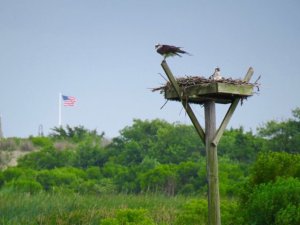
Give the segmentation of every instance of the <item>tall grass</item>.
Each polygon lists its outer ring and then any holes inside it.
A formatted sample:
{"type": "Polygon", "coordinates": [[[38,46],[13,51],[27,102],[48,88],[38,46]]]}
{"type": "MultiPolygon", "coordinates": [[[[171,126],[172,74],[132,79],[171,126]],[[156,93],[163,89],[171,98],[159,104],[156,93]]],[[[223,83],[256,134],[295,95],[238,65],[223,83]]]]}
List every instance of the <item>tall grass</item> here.
{"type": "MultiPolygon", "coordinates": [[[[121,215],[126,216],[136,215],[138,219],[145,212],[149,220],[158,225],[207,225],[207,200],[200,197],[187,197],[181,196],[169,197],[162,195],[126,195],[122,194],[116,195],[81,195],[64,190],[53,193],[45,192],[41,192],[33,194],[12,192],[2,190],[0,193],[0,224],[7,225],[98,225],[102,225],[102,221],[111,221],[104,224],[128,224],[118,222],[114,223],[116,217],[121,215]]],[[[237,203],[235,200],[223,199],[221,203],[222,217],[222,224],[226,225],[237,224],[240,218],[237,218],[237,203]]],[[[133,225],[138,223],[129,223],[133,225]]]]}
{"type": "Polygon", "coordinates": [[[46,225],[49,224],[56,224],[61,225],[66,224],[70,224],[74,225],[79,224],[95,224],[99,225],[102,219],[113,217],[115,214],[116,210],[124,209],[128,208],[137,209],[143,208],[148,210],[152,219],[154,220],[156,224],[173,224],[177,213],[179,209],[185,202],[187,198],[181,197],[173,197],[146,195],[142,195],[138,196],[134,195],[102,195],[100,196],[82,195],[71,193],[52,193],[52,194],[43,192],[32,195],[21,193],[2,193],[0,195],[0,224],[10,225],[19,224],[33,225],[40,224],[46,225]]]}

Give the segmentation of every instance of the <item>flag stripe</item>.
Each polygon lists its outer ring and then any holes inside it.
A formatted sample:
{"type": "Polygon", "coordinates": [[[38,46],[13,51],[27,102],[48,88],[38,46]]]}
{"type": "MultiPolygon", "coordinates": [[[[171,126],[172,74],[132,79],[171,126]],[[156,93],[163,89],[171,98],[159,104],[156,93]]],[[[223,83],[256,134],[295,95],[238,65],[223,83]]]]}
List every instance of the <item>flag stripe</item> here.
{"type": "Polygon", "coordinates": [[[62,95],[63,100],[64,102],[64,106],[74,106],[77,101],[77,100],[76,98],[72,96],[68,96],[62,95]]]}

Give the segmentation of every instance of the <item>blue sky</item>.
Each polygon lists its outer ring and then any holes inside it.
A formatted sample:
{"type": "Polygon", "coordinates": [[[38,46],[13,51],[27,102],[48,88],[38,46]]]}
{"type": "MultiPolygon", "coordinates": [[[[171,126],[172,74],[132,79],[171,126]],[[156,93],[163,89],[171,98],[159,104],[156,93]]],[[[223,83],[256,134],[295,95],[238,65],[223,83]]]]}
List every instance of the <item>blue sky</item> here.
{"type": "MultiPolygon", "coordinates": [[[[221,1],[195,0],[181,1],[167,0],[163,1],[153,0],[149,1],[133,0],[122,1],[86,0],[0,0],[0,110],[3,132],[6,137],[36,135],[40,124],[44,126],[44,133],[48,134],[51,128],[58,125],[58,92],[77,97],[78,101],[75,107],[62,107],[62,123],[74,126],[82,125],[87,128],[105,132],[107,137],[117,137],[121,129],[132,124],[134,118],[141,119],[164,119],[170,122],[180,122],[186,124],[191,124],[178,102],[170,102],[161,110],[165,100],[159,93],[153,93],[148,89],[159,86],[165,82],[157,73],[163,73],[160,65],[162,57],[155,52],[154,45],[160,43],[182,46],[193,55],[168,59],[168,64],[176,76],[193,75],[210,76],[217,65],[221,68],[221,73],[227,77],[242,78],[251,65],[254,69],[253,82],[261,74],[261,91],[238,107],[228,127],[243,126],[254,131],[265,122],[273,119],[278,120],[290,118],[292,110],[300,106],[300,76],[298,69],[300,62],[300,2],[296,0],[281,1],[277,0],[249,0],[241,1],[227,0],[221,1]]],[[[193,106],[201,124],[204,124],[203,107],[193,106]]],[[[228,106],[217,106],[217,121],[220,122],[228,106]]]]}

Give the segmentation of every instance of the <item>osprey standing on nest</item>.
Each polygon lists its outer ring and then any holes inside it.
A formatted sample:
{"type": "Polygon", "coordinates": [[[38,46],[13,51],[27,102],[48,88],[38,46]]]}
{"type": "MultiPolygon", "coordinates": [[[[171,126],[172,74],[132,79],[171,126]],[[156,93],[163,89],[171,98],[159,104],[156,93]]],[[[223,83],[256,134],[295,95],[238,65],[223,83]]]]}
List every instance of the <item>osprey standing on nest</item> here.
{"type": "Polygon", "coordinates": [[[219,80],[223,79],[223,78],[220,73],[220,68],[219,67],[215,68],[215,70],[214,74],[213,74],[208,78],[214,80],[219,80]]]}
{"type": "Polygon", "coordinates": [[[191,54],[183,50],[181,50],[181,47],[178,47],[169,45],[165,45],[157,44],[156,46],[155,44],[156,51],[160,54],[164,56],[164,60],[165,59],[168,57],[177,55],[177,56],[181,57],[180,53],[181,54],[186,54],[191,55],[191,54]]]}

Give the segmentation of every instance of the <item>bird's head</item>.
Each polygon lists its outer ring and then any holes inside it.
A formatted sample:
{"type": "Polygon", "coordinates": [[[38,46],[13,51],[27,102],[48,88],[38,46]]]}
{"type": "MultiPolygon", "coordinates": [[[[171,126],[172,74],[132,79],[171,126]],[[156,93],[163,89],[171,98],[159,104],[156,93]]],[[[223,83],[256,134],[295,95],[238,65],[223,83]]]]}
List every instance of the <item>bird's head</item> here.
{"type": "Polygon", "coordinates": [[[220,68],[218,66],[217,68],[216,66],[215,71],[220,72],[220,68]]]}
{"type": "Polygon", "coordinates": [[[156,44],[155,47],[156,50],[158,48],[162,45],[160,44],[156,44]]]}

